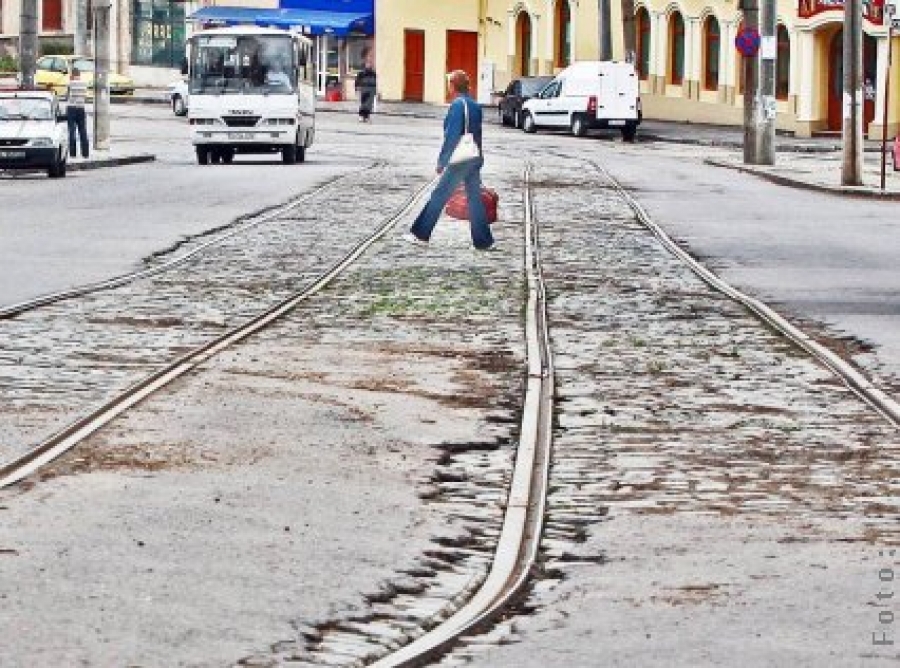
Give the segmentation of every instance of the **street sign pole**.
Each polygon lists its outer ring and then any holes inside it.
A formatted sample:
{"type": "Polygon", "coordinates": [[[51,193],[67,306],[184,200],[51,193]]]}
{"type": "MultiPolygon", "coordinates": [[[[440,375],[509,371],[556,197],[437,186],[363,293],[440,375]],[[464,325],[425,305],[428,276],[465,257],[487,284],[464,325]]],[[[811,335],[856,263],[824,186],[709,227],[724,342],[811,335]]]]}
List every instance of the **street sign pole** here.
{"type": "MultiPolygon", "coordinates": [[[[758,151],[759,147],[759,127],[758,120],[760,112],[759,79],[759,59],[758,52],[754,49],[751,54],[750,49],[743,52],[742,64],[744,73],[743,108],[743,126],[744,134],[743,155],[744,163],[753,165],[759,162],[758,151]]],[[[758,0],[742,0],[739,6],[743,11],[744,17],[744,31],[754,33],[758,40],[759,17],[759,9],[758,0]]]]}
{"type": "Polygon", "coordinates": [[[842,185],[851,186],[859,186],[863,184],[862,175],[862,64],[862,0],[845,0],[844,11],[843,56],[842,148],[842,185]]]}
{"type": "Polygon", "coordinates": [[[885,13],[889,21],[887,37],[888,41],[887,46],[887,59],[885,73],[884,100],[882,122],[882,139],[880,183],[882,192],[886,189],[886,161],[889,105],[890,85],[892,61],[892,35],[895,21],[894,16],[896,8],[893,4],[886,4],[884,8],[885,13]]]}

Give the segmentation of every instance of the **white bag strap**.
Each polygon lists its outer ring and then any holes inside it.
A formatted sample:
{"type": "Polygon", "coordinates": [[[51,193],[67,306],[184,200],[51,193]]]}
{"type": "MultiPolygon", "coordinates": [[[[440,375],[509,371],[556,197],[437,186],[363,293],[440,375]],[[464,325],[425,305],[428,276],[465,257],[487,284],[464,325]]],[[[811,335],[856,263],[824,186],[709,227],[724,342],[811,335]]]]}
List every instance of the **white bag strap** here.
{"type": "Polygon", "coordinates": [[[468,134],[468,107],[466,102],[464,98],[460,98],[464,108],[464,134],[468,134]]]}

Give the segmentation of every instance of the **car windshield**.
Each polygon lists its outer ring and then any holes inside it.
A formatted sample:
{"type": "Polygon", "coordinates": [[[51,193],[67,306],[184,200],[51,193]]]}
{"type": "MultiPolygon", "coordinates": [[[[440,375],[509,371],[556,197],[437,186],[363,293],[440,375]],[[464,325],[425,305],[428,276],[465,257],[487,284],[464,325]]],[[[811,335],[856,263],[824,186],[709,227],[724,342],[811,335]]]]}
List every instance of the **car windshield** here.
{"type": "Polygon", "coordinates": [[[75,59],[72,63],[73,68],[77,68],[80,72],[84,73],[87,72],[92,73],[94,70],[94,61],[87,59],[81,58],[79,59],[75,59]]]}
{"type": "Polygon", "coordinates": [[[522,80],[522,94],[526,96],[536,96],[552,79],[550,76],[545,78],[525,79],[522,80]]]}
{"type": "Polygon", "coordinates": [[[23,120],[52,120],[52,109],[51,102],[44,98],[37,98],[18,97],[14,98],[0,98],[0,121],[23,120]]]}
{"type": "Polygon", "coordinates": [[[194,37],[189,84],[189,93],[232,93],[291,94],[295,92],[296,70],[293,54],[293,42],[289,36],[217,36],[206,35],[194,37]]]}

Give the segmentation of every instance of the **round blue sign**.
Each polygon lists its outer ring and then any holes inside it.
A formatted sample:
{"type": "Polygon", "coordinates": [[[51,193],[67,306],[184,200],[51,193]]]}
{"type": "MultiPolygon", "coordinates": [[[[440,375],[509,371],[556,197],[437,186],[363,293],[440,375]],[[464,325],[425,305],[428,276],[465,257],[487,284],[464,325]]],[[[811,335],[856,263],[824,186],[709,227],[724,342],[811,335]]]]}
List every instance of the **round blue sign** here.
{"type": "Polygon", "coordinates": [[[740,53],[745,57],[753,57],[758,53],[761,42],[761,38],[759,32],[754,28],[749,28],[745,27],[739,31],[735,39],[735,46],[740,53]]]}

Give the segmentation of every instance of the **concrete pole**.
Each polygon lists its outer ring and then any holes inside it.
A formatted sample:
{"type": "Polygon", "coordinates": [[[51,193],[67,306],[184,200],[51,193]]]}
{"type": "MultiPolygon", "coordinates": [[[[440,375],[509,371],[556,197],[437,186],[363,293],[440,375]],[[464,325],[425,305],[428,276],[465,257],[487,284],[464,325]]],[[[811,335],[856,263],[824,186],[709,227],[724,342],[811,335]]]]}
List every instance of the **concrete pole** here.
{"type": "Polygon", "coordinates": [[[776,111],[777,107],[776,97],[777,27],[777,5],[776,0],[764,0],[762,9],[761,22],[761,35],[763,47],[761,56],[760,71],[760,94],[762,99],[760,122],[761,126],[758,136],[758,164],[771,165],[775,164],[776,111]]]}
{"type": "Polygon", "coordinates": [[[842,118],[842,185],[862,185],[862,157],[863,153],[862,136],[862,4],[861,0],[845,0],[843,43],[843,95],[842,118]]]}
{"type": "MultiPolygon", "coordinates": [[[[760,115],[759,102],[759,59],[758,55],[743,58],[744,84],[743,94],[744,98],[744,115],[743,122],[744,136],[743,155],[745,164],[758,164],[758,120],[760,115]]],[[[742,4],[744,19],[744,28],[759,30],[759,8],[756,0],[744,0],[742,4]]]]}
{"type": "Polygon", "coordinates": [[[74,0],[74,6],[75,12],[73,50],[76,55],[88,55],[88,43],[87,38],[88,28],[87,21],[88,21],[86,4],[87,0],[74,0]]]}
{"type": "Polygon", "coordinates": [[[21,80],[20,85],[27,90],[35,87],[35,73],[38,47],[37,30],[37,0],[22,0],[20,19],[20,30],[19,53],[21,80]]]}
{"type": "Polygon", "coordinates": [[[110,124],[109,62],[110,58],[109,48],[110,44],[109,26],[110,5],[95,4],[94,9],[94,24],[93,28],[95,63],[94,90],[94,149],[99,150],[109,150],[110,124]]]}
{"type": "Polygon", "coordinates": [[[598,0],[599,34],[599,59],[602,61],[612,60],[612,37],[611,14],[611,0],[598,0]]]}

